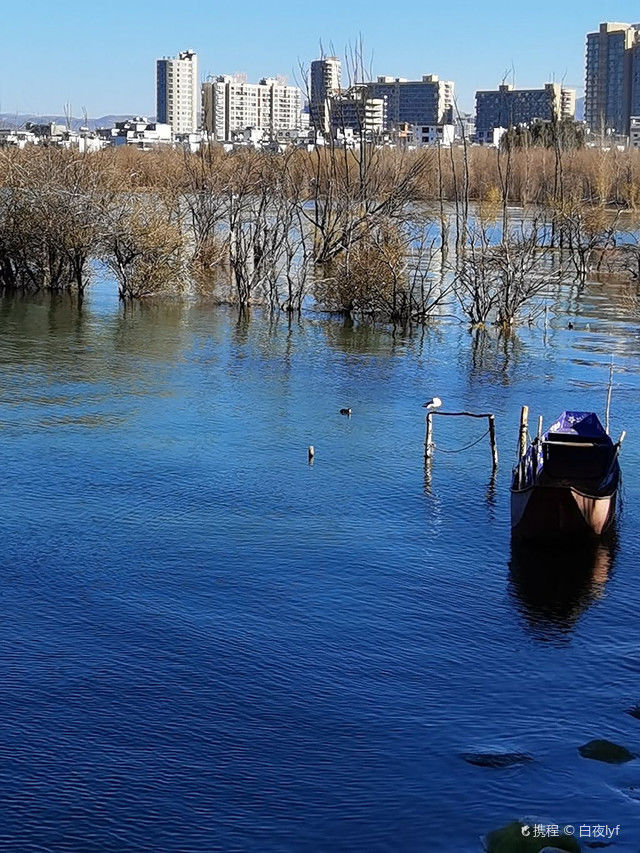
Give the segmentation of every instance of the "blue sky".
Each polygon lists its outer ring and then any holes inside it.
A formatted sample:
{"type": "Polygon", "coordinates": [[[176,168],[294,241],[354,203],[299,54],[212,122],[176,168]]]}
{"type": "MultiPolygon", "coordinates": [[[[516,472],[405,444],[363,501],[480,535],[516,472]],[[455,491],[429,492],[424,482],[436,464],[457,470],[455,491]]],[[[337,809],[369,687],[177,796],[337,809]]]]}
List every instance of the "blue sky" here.
{"type": "Polygon", "coordinates": [[[75,0],[24,0],[4,5],[0,59],[0,112],[62,112],[63,103],[70,102],[77,116],[85,106],[91,118],[111,112],[152,114],[155,110],[154,89],[155,58],[191,47],[198,51],[201,74],[245,72],[251,80],[280,73],[293,79],[299,65],[316,57],[320,40],[326,48],[333,44],[339,54],[361,34],[375,74],[416,77],[430,72],[454,80],[461,109],[472,109],[474,89],[495,87],[513,67],[517,86],[539,85],[552,78],[582,88],[585,34],[603,20],[636,21],[640,16],[637,2],[600,0],[539,0],[526,6],[516,0],[495,0],[491,2],[406,0],[402,3],[354,0],[349,3],[331,1],[304,3],[299,0],[188,3],[112,0],[100,3],[75,0]]]}

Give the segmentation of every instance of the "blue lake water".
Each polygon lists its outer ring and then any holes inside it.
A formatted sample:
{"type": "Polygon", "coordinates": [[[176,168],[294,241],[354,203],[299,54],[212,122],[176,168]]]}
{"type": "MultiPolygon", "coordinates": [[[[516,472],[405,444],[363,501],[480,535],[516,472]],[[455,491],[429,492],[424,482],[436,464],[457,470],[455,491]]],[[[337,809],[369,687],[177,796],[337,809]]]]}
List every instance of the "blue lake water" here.
{"type": "Polygon", "coordinates": [[[640,849],[640,759],[617,767],[581,758],[577,748],[592,738],[608,738],[640,754],[640,721],[625,712],[640,703],[639,578],[640,338],[636,316],[619,289],[592,283],[582,295],[567,290],[547,329],[524,328],[508,343],[491,336],[477,344],[463,327],[449,321],[411,337],[315,315],[290,322],[201,304],[154,304],[122,309],[109,282],[92,290],[81,311],[64,299],[0,300],[0,428],[2,464],[0,499],[0,847],[20,851],[184,851],[245,850],[480,851],[482,835],[516,818],[544,824],[620,824],[612,851],[640,849]],[[603,410],[611,353],[617,367],[611,432],[629,431],[622,455],[625,501],[616,541],[589,559],[511,554],[507,495],[521,404],[551,420],[565,408],[603,410]],[[429,479],[423,467],[424,401],[437,393],[447,409],[496,412],[500,469],[492,487],[487,440],[461,455],[441,452],[470,443],[484,430],[479,424],[436,418],[436,456],[429,479]],[[526,752],[534,760],[505,769],[473,766],[461,757],[471,752],[526,752]],[[313,466],[307,463],[307,445],[317,448],[313,466]],[[350,420],[337,414],[344,405],[354,409],[350,420]]]}

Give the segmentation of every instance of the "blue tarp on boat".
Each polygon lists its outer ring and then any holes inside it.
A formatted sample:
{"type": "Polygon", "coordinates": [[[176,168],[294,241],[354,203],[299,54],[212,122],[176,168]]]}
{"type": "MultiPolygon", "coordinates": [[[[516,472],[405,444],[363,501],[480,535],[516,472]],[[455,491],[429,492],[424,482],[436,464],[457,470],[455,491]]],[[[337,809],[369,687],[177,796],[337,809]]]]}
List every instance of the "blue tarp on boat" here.
{"type": "Polygon", "coordinates": [[[575,436],[591,440],[603,438],[607,438],[607,434],[598,417],[594,412],[583,412],[565,411],[555,423],[548,430],[547,435],[554,434],[560,434],[570,436],[575,436]]]}
{"type": "Polygon", "coordinates": [[[542,443],[534,440],[528,448],[517,469],[520,488],[532,485],[542,478],[573,479],[577,481],[601,477],[604,471],[609,468],[612,443],[597,415],[592,412],[565,411],[544,434],[542,443]],[[593,448],[587,453],[578,447],[574,448],[566,444],[575,442],[594,442],[593,448]]]}

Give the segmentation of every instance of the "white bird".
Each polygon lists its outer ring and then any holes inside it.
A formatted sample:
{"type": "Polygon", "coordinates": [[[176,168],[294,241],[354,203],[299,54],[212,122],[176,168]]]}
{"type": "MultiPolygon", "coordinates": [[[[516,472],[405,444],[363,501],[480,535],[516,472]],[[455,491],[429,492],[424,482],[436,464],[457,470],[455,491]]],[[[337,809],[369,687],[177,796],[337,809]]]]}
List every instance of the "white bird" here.
{"type": "Polygon", "coordinates": [[[422,407],[428,409],[436,409],[442,407],[442,402],[440,398],[434,397],[429,401],[423,404],[422,407]]]}

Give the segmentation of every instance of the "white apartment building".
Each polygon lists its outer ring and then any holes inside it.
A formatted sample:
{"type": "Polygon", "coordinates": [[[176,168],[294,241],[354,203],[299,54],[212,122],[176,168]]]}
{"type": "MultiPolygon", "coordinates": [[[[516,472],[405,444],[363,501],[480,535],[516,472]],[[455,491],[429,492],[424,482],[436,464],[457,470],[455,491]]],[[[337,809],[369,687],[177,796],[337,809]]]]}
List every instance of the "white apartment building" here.
{"type": "Polygon", "coordinates": [[[197,60],[197,55],[192,49],[179,53],[177,57],[158,59],[156,65],[156,87],[157,121],[162,124],[169,124],[174,134],[194,133],[198,128],[198,104],[199,86],[197,60]]]}
{"type": "Polygon", "coordinates": [[[274,78],[262,78],[258,84],[251,84],[238,77],[223,75],[207,81],[202,85],[203,130],[215,141],[230,141],[235,134],[249,128],[261,131],[265,134],[275,136],[281,132],[299,129],[302,124],[302,93],[298,87],[289,85],[274,78]]]}
{"type": "Polygon", "coordinates": [[[98,128],[97,133],[98,137],[111,146],[131,145],[143,150],[148,150],[161,145],[172,145],[172,130],[170,125],[165,123],[151,122],[145,117],[137,116],[132,119],[115,123],[112,128],[98,128]]]}
{"type": "Polygon", "coordinates": [[[440,145],[443,147],[449,147],[454,144],[456,132],[456,126],[452,124],[446,124],[444,125],[416,125],[413,127],[414,143],[419,146],[429,146],[440,145]]]}
{"type": "Polygon", "coordinates": [[[630,116],[630,146],[635,149],[640,148],[640,116],[630,116]]]}
{"type": "Polygon", "coordinates": [[[0,130],[0,147],[9,146],[15,147],[22,149],[31,144],[37,144],[39,140],[37,136],[30,131],[4,128],[0,130]]]}

